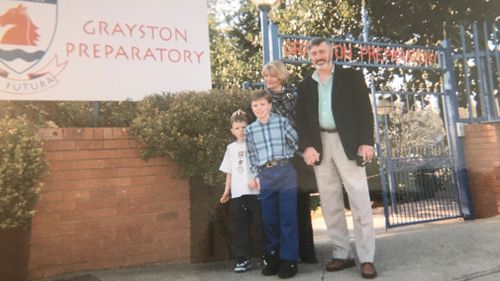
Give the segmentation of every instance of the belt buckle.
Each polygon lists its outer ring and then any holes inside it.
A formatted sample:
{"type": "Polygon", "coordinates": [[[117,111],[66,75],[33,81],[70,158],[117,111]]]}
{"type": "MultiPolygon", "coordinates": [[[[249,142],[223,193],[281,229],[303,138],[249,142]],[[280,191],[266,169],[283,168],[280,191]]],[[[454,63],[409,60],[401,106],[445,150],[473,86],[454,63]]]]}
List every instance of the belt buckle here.
{"type": "Polygon", "coordinates": [[[269,168],[273,167],[273,165],[271,161],[267,161],[265,165],[268,169],[269,168]]]}

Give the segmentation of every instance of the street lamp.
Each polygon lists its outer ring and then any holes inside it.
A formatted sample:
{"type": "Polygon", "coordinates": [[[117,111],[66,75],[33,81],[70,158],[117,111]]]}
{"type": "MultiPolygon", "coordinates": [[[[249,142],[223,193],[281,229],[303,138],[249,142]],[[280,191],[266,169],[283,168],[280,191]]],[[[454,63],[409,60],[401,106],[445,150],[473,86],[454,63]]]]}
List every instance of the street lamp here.
{"type": "Polygon", "coordinates": [[[267,6],[269,11],[272,8],[270,7],[279,1],[280,0],[250,0],[260,9],[262,9],[262,6],[267,6]]]}
{"type": "Polygon", "coordinates": [[[381,99],[377,102],[376,107],[376,113],[379,115],[384,116],[390,114],[392,110],[392,104],[389,100],[383,99],[381,99]]]}
{"type": "Polygon", "coordinates": [[[260,12],[261,30],[262,35],[263,61],[264,65],[268,63],[270,58],[269,47],[269,34],[268,25],[269,27],[268,13],[271,9],[273,5],[280,0],[250,0],[259,8],[260,12]]]}
{"type": "MultiPolygon", "coordinates": [[[[384,157],[380,150],[380,145],[377,144],[379,154],[380,158],[385,157],[385,161],[385,162],[390,163],[392,162],[392,155],[391,151],[389,130],[388,123],[388,115],[392,112],[393,108],[393,104],[394,100],[391,100],[382,98],[377,101],[376,106],[376,114],[384,119],[384,123],[385,141],[385,145],[386,155],[384,157]]],[[[394,198],[396,198],[396,190],[395,183],[394,172],[388,169],[389,191],[391,195],[391,200],[392,212],[397,215],[398,211],[398,207],[394,198]]],[[[380,167],[381,173],[382,175],[382,167],[380,167]]],[[[383,204],[387,206],[386,202],[383,204]]],[[[377,133],[378,135],[378,128],[377,133]]]]}

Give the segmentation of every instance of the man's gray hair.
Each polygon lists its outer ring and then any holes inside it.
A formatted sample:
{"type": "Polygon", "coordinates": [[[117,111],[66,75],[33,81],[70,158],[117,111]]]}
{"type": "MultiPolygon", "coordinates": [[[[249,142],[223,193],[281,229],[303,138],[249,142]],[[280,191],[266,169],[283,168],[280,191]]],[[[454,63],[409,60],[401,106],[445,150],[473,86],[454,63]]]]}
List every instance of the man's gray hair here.
{"type": "Polygon", "coordinates": [[[310,42],[308,47],[309,51],[312,47],[317,46],[318,46],[324,42],[325,43],[328,45],[331,45],[331,41],[330,43],[326,38],[320,37],[314,37],[310,42]]]}

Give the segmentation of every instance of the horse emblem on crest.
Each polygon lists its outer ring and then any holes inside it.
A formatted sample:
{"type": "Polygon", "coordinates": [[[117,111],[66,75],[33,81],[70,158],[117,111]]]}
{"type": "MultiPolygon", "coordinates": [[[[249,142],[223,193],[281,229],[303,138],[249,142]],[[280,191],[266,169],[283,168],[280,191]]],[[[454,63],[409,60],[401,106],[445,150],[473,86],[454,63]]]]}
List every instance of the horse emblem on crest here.
{"type": "Polygon", "coordinates": [[[24,45],[37,46],[36,42],[39,38],[39,34],[37,32],[38,28],[33,22],[29,16],[26,6],[20,4],[16,7],[10,9],[2,15],[0,17],[0,26],[12,25],[12,27],[7,30],[0,40],[0,44],[24,45]]]}
{"type": "Polygon", "coordinates": [[[43,60],[54,38],[57,22],[57,0],[24,0],[20,1],[0,1],[0,76],[11,78],[32,78],[38,74],[34,72],[38,72],[35,66],[43,60]]]}

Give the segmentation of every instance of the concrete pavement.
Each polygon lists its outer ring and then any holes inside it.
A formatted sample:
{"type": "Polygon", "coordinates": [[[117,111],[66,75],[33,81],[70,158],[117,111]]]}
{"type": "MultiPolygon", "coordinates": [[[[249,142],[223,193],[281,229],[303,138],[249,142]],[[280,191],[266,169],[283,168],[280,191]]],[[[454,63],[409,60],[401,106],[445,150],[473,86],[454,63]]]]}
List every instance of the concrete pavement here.
{"type": "MultiPolygon", "coordinates": [[[[470,280],[479,281],[500,281],[500,216],[492,218],[465,221],[458,219],[401,227],[385,231],[382,207],[374,210],[374,219],[376,230],[376,255],[375,262],[379,275],[375,280],[384,281],[399,281],[404,280],[427,281],[441,280],[460,281],[470,280]]],[[[49,279],[47,281],[165,281],[173,280],[180,281],[213,281],[236,280],[240,281],[261,280],[281,280],[276,276],[266,277],[261,275],[258,267],[246,273],[232,273],[233,260],[203,264],[173,263],[122,269],[117,269],[87,272],[49,279]]],[[[338,272],[326,272],[323,267],[330,259],[331,249],[322,216],[315,216],[313,220],[316,246],[320,263],[313,265],[299,264],[299,273],[292,280],[296,281],[315,280],[330,280],[341,281],[364,280],[359,273],[359,267],[351,268],[338,272]]]]}

